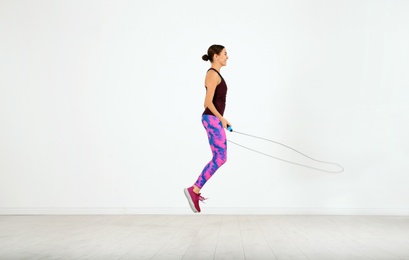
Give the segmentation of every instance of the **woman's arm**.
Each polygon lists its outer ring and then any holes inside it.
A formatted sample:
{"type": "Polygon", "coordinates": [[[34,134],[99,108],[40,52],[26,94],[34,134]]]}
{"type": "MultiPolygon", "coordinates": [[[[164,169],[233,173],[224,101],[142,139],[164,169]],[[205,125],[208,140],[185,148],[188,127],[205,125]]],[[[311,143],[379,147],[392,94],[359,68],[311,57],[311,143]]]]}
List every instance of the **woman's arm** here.
{"type": "Polygon", "coordinates": [[[230,124],[217,110],[213,103],[213,99],[215,91],[217,86],[220,82],[220,77],[215,71],[211,70],[207,73],[205,81],[205,85],[207,89],[204,104],[205,109],[208,108],[222,123],[223,127],[227,129],[227,125],[231,125],[230,124]]]}

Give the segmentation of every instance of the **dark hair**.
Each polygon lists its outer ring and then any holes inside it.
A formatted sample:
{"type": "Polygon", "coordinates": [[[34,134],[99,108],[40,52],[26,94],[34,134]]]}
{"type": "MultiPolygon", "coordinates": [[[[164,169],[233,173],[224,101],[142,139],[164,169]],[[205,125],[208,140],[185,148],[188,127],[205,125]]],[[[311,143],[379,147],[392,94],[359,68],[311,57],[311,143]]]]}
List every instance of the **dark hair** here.
{"type": "Polygon", "coordinates": [[[215,45],[217,44],[210,46],[208,49],[207,54],[203,55],[202,58],[205,62],[206,61],[210,60],[210,62],[213,62],[213,58],[215,54],[220,54],[225,47],[221,45],[215,45]]]}

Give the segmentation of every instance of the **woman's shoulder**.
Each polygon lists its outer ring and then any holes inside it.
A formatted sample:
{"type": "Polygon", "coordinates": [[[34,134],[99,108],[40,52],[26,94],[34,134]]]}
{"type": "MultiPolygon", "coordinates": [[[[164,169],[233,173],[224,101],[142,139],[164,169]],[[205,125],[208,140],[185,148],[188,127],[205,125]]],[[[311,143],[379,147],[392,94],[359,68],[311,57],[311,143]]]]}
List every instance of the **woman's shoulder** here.
{"type": "Polygon", "coordinates": [[[222,75],[215,69],[213,68],[209,68],[207,71],[207,75],[211,76],[212,77],[221,77],[219,78],[223,79],[222,75]]]}
{"type": "Polygon", "coordinates": [[[206,80],[211,80],[209,81],[217,82],[217,85],[220,84],[223,79],[221,75],[217,72],[218,71],[212,68],[210,68],[207,72],[206,76],[206,80]]]}

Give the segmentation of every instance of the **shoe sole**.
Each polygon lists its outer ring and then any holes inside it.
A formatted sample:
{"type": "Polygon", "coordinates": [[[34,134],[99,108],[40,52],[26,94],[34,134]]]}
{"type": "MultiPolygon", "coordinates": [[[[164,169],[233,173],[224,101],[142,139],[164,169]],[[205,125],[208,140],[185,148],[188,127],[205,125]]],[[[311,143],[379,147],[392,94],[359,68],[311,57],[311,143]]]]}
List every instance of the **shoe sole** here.
{"type": "Polygon", "coordinates": [[[195,207],[189,192],[187,188],[185,188],[184,191],[184,193],[188,201],[191,208],[194,213],[198,213],[198,211],[195,207]]]}

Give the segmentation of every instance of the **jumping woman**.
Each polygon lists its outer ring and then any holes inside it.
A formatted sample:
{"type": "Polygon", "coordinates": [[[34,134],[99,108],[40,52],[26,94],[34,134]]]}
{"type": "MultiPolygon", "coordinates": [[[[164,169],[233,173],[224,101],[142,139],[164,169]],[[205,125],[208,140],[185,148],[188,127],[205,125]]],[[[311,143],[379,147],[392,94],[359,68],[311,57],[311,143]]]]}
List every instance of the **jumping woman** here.
{"type": "Polygon", "coordinates": [[[210,162],[206,165],[193,186],[184,189],[185,196],[186,196],[190,206],[194,213],[200,212],[199,201],[206,199],[202,197],[200,191],[206,183],[212,176],[227,160],[227,146],[225,129],[231,124],[223,117],[226,101],[227,85],[220,73],[220,69],[225,66],[228,58],[226,50],[222,45],[211,45],[206,54],[202,56],[203,61],[211,61],[211,67],[207,72],[205,79],[206,94],[204,104],[204,111],[202,115],[202,123],[207,133],[208,138],[213,157],[210,162]]]}

